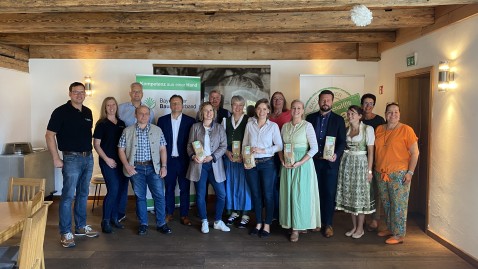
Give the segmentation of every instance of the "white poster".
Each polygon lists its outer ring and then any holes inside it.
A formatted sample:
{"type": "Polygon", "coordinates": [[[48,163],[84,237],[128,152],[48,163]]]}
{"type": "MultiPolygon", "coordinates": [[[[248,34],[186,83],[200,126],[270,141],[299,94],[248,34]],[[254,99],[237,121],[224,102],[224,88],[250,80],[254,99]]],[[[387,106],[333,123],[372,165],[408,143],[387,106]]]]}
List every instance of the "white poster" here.
{"type": "Polygon", "coordinates": [[[331,90],[334,94],[334,102],[332,110],[345,118],[346,111],[350,105],[360,105],[360,98],[364,91],[364,75],[300,75],[300,99],[305,103],[305,115],[309,114],[319,110],[318,99],[319,93],[324,90],[331,90]]]}

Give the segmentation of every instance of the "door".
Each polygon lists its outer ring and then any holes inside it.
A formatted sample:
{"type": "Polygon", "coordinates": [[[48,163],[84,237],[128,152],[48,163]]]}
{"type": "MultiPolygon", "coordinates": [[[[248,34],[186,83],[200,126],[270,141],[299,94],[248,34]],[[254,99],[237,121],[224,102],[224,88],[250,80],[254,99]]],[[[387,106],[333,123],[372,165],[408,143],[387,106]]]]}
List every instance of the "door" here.
{"type": "Polygon", "coordinates": [[[420,154],[415,173],[412,179],[409,201],[409,214],[418,214],[425,218],[425,222],[422,228],[424,231],[428,224],[429,162],[429,156],[430,134],[432,91],[432,81],[433,67],[429,67],[421,69],[403,73],[396,74],[396,99],[400,106],[401,122],[406,124],[412,127],[418,137],[418,145],[420,154]]]}

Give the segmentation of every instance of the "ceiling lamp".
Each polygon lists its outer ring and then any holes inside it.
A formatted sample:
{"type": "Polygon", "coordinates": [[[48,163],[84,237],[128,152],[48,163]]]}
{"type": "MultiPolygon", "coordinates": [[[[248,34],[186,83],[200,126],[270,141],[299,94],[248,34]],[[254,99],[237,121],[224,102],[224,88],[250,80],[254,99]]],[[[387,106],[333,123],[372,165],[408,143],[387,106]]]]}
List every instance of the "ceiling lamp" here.
{"type": "Polygon", "coordinates": [[[373,18],[372,13],[365,5],[356,5],[352,8],[351,13],[351,19],[355,24],[356,26],[363,27],[369,25],[372,21],[373,18]]]}

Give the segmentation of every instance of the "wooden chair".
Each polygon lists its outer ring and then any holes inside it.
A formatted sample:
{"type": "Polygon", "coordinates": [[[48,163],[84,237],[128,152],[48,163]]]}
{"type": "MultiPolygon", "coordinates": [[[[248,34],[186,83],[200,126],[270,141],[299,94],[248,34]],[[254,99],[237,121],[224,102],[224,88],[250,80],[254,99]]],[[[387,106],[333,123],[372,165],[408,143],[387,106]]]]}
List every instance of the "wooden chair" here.
{"type": "MultiPolygon", "coordinates": [[[[18,256],[16,260],[16,255],[11,256],[10,258],[2,257],[2,266],[8,268],[11,264],[11,268],[28,269],[45,268],[43,248],[49,204],[41,204],[41,206],[32,216],[25,219],[22,235],[19,248],[17,246],[18,252],[18,256]]],[[[16,247],[10,247],[10,249],[14,249],[16,247]]],[[[6,252],[10,253],[13,251],[8,251],[6,252]]]]}
{"type": "Polygon", "coordinates": [[[18,260],[18,264],[19,269],[28,268],[28,269],[39,268],[44,268],[44,263],[43,246],[45,235],[47,217],[48,209],[48,205],[42,205],[38,211],[34,213],[31,217],[26,219],[25,222],[21,240],[20,245],[18,260]]]}
{"type": "Polygon", "coordinates": [[[20,178],[10,177],[9,189],[7,199],[7,201],[31,201],[36,194],[41,191],[45,192],[45,178],[20,178]]]}
{"type": "Polygon", "coordinates": [[[42,205],[44,201],[44,192],[42,191],[38,191],[34,196],[31,201],[28,201],[27,204],[26,217],[31,217],[33,213],[35,213],[42,205]]]}

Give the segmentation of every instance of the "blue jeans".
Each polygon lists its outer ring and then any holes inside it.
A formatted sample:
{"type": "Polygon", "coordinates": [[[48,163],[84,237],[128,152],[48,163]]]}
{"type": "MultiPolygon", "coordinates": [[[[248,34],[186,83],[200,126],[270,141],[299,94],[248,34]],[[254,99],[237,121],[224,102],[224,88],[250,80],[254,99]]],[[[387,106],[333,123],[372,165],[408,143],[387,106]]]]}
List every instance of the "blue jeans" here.
{"type": "Polygon", "coordinates": [[[126,184],[125,182],[126,187],[121,191],[119,192],[118,212],[118,217],[121,217],[126,215],[126,210],[128,198],[128,189],[130,178],[125,176],[125,178],[126,184]]]}
{"type": "Polygon", "coordinates": [[[93,169],[93,157],[92,154],[88,156],[67,155],[63,156],[63,166],[62,170],[63,180],[63,186],[60,200],[59,211],[59,225],[60,233],[63,234],[71,232],[72,220],[72,204],[74,199],[74,214],[75,228],[78,229],[84,227],[86,223],[87,214],[86,213],[87,201],[89,193],[89,187],[93,169]]]}
{"type": "Polygon", "coordinates": [[[179,185],[180,193],[180,216],[183,217],[188,216],[190,200],[190,186],[191,182],[186,178],[187,167],[188,166],[184,167],[183,161],[178,158],[168,157],[167,174],[165,178],[166,198],[166,214],[173,215],[175,208],[175,195],[176,179],[179,185]]]}
{"type": "Polygon", "coordinates": [[[222,220],[222,216],[225,205],[225,186],[224,182],[218,183],[215,179],[211,162],[203,163],[200,178],[198,182],[195,182],[196,194],[197,200],[196,202],[199,216],[201,220],[207,220],[206,201],[207,187],[207,183],[212,185],[216,195],[216,204],[215,221],[222,220]]]}
{"type": "Polygon", "coordinates": [[[320,200],[321,221],[323,225],[332,225],[333,221],[333,217],[335,210],[335,204],[337,188],[338,174],[338,168],[330,168],[329,161],[320,159],[321,160],[314,159],[314,163],[317,175],[319,196],[320,200]]]}
{"type": "Polygon", "coordinates": [[[111,168],[104,162],[100,160],[99,164],[107,189],[107,193],[104,200],[103,205],[103,221],[116,221],[118,218],[118,210],[120,202],[121,195],[124,191],[128,189],[128,179],[124,176],[121,163],[118,163],[117,168],[111,168]]]}
{"type": "Polygon", "coordinates": [[[254,208],[256,216],[256,221],[259,223],[263,221],[262,213],[263,205],[263,200],[265,204],[266,215],[264,223],[267,224],[271,224],[272,222],[274,211],[274,191],[276,187],[276,172],[273,157],[269,160],[264,162],[260,162],[256,163],[256,167],[250,169],[246,169],[246,176],[247,182],[250,188],[254,208]]]}
{"type": "Polygon", "coordinates": [[[141,225],[148,225],[147,204],[146,197],[147,187],[148,187],[152,195],[154,202],[154,207],[157,227],[163,226],[165,223],[165,207],[164,184],[163,179],[156,173],[152,164],[150,165],[135,165],[135,169],[137,173],[130,178],[133,185],[133,189],[136,197],[136,213],[141,225]]]}

